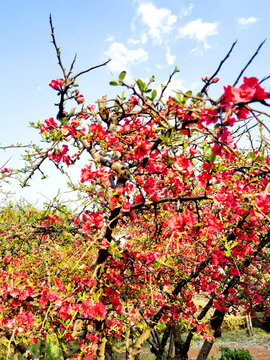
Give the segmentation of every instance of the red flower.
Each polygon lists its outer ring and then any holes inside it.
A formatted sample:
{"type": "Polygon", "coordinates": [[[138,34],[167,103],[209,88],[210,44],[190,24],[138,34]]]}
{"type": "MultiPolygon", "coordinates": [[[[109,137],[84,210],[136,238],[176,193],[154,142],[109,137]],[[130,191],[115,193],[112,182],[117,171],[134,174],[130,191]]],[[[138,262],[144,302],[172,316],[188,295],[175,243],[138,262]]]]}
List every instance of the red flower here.
{"type": "Polygon", "coordinates": [[[80,104],[81,104],[85,101],[83,95],[78,95],[75,99],[79,105],[80,104]]]}
{"type": "Polygon", "coordinates": [[[3,168],[2,170],[1,168],[1,173],[9,173],[10,172],[8,168],[3,168]]]}
{"type": "Polygon", "coordinates": [[[216,254],[212,254],[212,264],[214,267],[218,266],[219,262],[218,260],[218,256],[216,254]]]}
{"type": "Polygon", "coordinates": [[[50,87],[56,90],[60,90],[58,89],[63,85],[64,81],[63,79],[58,79],[56,80],[52,80],[50,84],[49,85],[50,87]]]}
{"type": "Polygon", "coordinates": [[[177,231],[175,230],[183,231],[183,219],[181,215],[175,215],[171,217],[169,221],[169,226],[172,231],[177,231]]]}
{"type": "Polygon", "coordinates": [[[53,117],[50,118],[45,120],[41,127],[40,132],[41,133],[43,133],[45,131],[49,131],[57,127],[57,123],[54,121],[53,117]]]}
{"type": "Polygon", "coordinates": [[[130,210],[130,203],[126,201],[125,200],[122,204],[122,211],[125,212],[129,212],[130,210]]]}
{"type": "Polygon", "coordinates": [[[255,96],[256,90],[252,88],[245,85],[242,85],[238,88],[234,89],[233,93],[234,95],[234,101],[237,103],[241,103],[245,101],[253,99],[255,96]]]}
{"type": "Polygon", "coordinates": [[[131,96],[129,100],[130,103],[132,107],[134,107],[139,104],[139,100],[134,96],[131,96]]]}
{"type": "Polygon", "coordinates": [[[65,126],[62,126],[60,130],[63,135],[64,136],[68,136],[70,131],[69,126],[67,125],[63,125],[65,126]]]}

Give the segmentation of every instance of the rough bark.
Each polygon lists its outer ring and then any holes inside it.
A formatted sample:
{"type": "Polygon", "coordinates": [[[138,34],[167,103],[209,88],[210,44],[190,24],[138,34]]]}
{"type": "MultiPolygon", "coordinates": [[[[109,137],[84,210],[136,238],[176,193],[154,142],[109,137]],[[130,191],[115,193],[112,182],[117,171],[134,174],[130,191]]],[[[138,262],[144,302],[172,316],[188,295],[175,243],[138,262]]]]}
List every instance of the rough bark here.
{"type": "Polygon", "coordinates": [[[176,360],[188,360],[188,355],[187,355],[189,348],[189,343],[187,346],[187,343],[182,339],[181,332],[179,328],[175,323],[173,327],[173,331],[174,343],[175,351],[173,359],[176,360]]]}
{"type": "Polygon", "coordinates": [[[18,351],[24,356],[26,360],[37,360],[40,358],[34,354],[24,343],[20,342],[18,343],[14,340],[12,331],[11,331],[7,329],[0,329],[3,330],[6,338],[11,341],[11,343],[17,351],[18,351]]]}
{"type": "MultiPolygon", "coordinates": [[[[214,338],[217,338],[221,336],[221,326],[225,316],[225,312],[220,312],[219,310],[215,310],[214,314],[210,322],[212,327],[214,331],[214,338]]],[[[196,360],[206,360],[210,352],[213,345],[213,341],[211,341],[205,340],[201,349],[198,355],[196,360]]]]}
{"type": "Polygon", "coordinates": [[[97,360],[105,360],[106,348],[107,339],[105,329],[105,323],[100,321],[101,322],[97,322],[96,327],[96,335],[98,338],[98,345],[96,353],[97,360]]]}
{"type": "Polygon", "coordinates": [[[40,341],[40,347],[39,358],[40,360],[44,360],[45,358],[46,342],[46,338],[42,338],[40,341]]]}
{"type": "Polygon", "coordinates": [[[251,317],[250,315],[246,315],[246,319],[245,317],[248,332],[249,336],[253,336],[254,334],[253,328],[252,324],[251,317]]]}
{"type": "Polygon", "coordinates": [[[134,360],[136,356],[139,352],[144,342],[147,340],[151,333],[152,329],[152,327],[148,326],[144,331],[139,337],[136,342],[133,348],[129,354],[127,360],[134,360]]]}

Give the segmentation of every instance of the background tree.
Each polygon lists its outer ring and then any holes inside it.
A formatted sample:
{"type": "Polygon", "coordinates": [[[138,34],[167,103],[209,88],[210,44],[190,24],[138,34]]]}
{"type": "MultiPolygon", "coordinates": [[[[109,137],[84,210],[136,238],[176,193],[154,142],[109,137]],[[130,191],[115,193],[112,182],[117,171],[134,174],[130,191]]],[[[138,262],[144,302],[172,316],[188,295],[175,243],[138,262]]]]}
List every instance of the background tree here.
{"type": "Polygon", "coordinates": [[[82,201],[75,214],[60,206],[54,204],[40,213],[32,209],[4,209],[1,215],[3,237],[1,263],[1,330],[13,345],[28,358],[34,358],[33,354],[21,345],[23,340],[29,343],[53,334],[57,337],[65,358],[104,358],[113,338],[122,336],[127,339],[126,345],[129,359],[134,359],[147,339],[158,358],[163,358],[168,337],[175,348],[175,358],[186,359],[194,332],[206,338],[198,359],[206,359],[215,338],[221,335],[220,327],[226,314],[243,306],[247,314],[252,313],[257,304],[269,310],[269,294],[264,277],[270,272],[266,249],[269,245],[269,162],[268,129],[264,119],[270,116],[262,110],[269,96],[256,77],[242,78],[243,73],[258,52],[262,44],[232,86],[224,87],[224,92],[216,99],[209,96],[209,88],[218,81],[217,74],[225,60],[229,57],[234,44],[212,77],[203,79],[204,85],[199,94],[176,92],[174,97],[164,99],[164,92],[176,71],[177,67],[159,93],[154,87],[154,76],[147,83],[138,78],[133,85],[126,83],[124,70],[110,85],[124,87],[127,93],[110,100],[104,96],[98,103],[98,109],[86,103],[76,84],[78,77],[107,63],[92,67],[72,76],[75,57],[68,71],[64,68],[51,21],[52,38],[63,77],[50,82],[59,97],[57,116],[32,125],[39,130],[46,146],[28,155],[30,163],[24,185],[50,159],[61,172],[77,163],[80,168],[80,184],[69,183],[73,190],[78,192],[82,201]],[[198,296],[208,300],[203,308],[195,304],[198,296]],[[210,310],[214,311],[209,325],[203,320],[210,310]],[[180,335],[183,330],[189,332],[185,342],[180,335]],[[69,110],[68,104],[75,101],[78,106],[69,110]]]}

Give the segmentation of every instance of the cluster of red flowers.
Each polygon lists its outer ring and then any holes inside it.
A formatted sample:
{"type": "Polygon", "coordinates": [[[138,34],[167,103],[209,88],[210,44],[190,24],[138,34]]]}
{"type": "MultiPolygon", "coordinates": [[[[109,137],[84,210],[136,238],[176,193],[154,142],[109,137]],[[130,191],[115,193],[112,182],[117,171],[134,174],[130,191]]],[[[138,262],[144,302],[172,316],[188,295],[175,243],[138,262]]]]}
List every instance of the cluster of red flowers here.
{"type": "Polygon", "coordinates": [[[63,86],[64,82],[64,80],[62,79],[55,79],[57,80],[52,80],[50,84],[48,85],[52,88],[56,90],[58,90],[63,86]]]}

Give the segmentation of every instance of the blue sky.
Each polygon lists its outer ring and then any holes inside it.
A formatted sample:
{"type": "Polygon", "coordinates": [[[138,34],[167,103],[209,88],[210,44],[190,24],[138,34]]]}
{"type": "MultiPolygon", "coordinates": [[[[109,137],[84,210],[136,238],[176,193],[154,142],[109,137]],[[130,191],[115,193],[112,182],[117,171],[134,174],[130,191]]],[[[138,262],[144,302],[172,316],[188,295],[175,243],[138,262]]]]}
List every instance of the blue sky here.
{"type": "MultiPolygon", "coordinates": [[[[61,48],[63,61],[68,68],[76,52],[78,57],[75,68],[75,72],[103,62],[110,57],[112,60],[106,68],[100,68],[80,79],[80,89],[89,103],[93,103],[103,95],[114,96],[117,89],[109,86],[112,71],[117,76],[123,69],[127,71],[129,80],[140,78],[146,79],[154,75],[158,84],[165,83],[176,64],[180,71],[172,84],[172,89],[191,90],[196,91],[201,88],[201,77],[212,74],[235,40],[239,40],[237,46],[219,75],[221,84],[216,85],[215,91],[219,94],[223,86],[233,82],[258,46],[265,38],[269,38],[259,55],[248,69],[246,75],[262,78],[270,74],[270,51],[269,24],[270,4],[269,0],[214,0],[195,1],[180,0],[150,0],[105,0],[101,1],[41,0],[12,0],[0,2],[1,53],[0,62],[2,84],[1,89],[1,146],[19,142],[38,141],[39,135],[28,126],[29,121],[43,120],[56,114],[55,102],[57,102],[56,94],[48,85],[51,80],[61,77],[50,35],[49,14],[52,14],[57,42],[61,48]]],[[[32,201],[42,197],[39,192],[50,198],[58,188],[62,187],[61,178],[54,175],[52,180],[41,181],[38,175],[32,184],[33,188],[22,191],[17,190],[17,197],[22,196],[32,201]]],[[[12,156],[7,166],[17,166],[19,154],[0,151],[0,166],[12,156]]],[[[270,81],[264,85],[269,89],[270,81]]]]}

